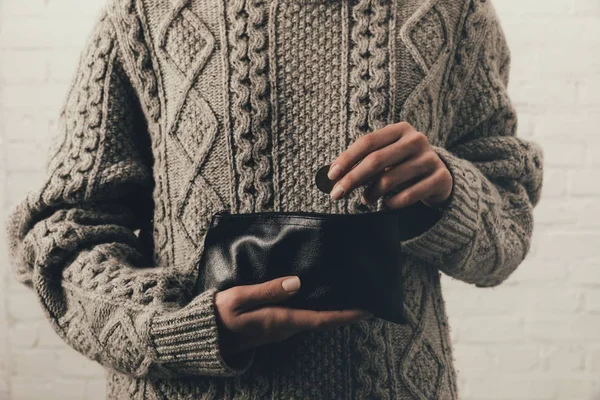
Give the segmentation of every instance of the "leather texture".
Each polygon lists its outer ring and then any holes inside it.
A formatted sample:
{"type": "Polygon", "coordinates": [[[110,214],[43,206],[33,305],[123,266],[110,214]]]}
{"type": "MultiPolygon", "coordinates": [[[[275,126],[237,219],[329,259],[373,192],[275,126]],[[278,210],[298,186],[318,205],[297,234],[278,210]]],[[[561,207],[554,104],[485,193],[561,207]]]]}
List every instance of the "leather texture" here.
{"type": "Polygon", "coordinates": [[[318,310],[361,308],[370,311],[377,317],[399,324],[406,323],[404,308],[403,260],[404,256],[401,250],[401,241],[419,235],[434,224],[441,216],[441,210],[427,207],[420,202],[405,208],[352,214],[336,214],[305,212],[281,212],[231,213],[224,209],[213,214],[204,242],[204,250],[199,262],[199,272],[196,287],[198,293],[209,288],[224,290],[234,286],[259,283],[287,275],[298,275],[301,280],[301,288],[298,293],[280,304],[291,307],[318,310]]]}

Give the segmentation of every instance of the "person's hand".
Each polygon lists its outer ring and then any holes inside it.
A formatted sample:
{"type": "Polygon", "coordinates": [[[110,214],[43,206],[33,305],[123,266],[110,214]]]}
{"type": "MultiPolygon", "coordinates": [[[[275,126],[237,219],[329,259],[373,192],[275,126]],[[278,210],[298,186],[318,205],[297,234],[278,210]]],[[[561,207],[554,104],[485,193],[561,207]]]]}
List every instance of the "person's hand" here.
{"type": "Polygon", "coordinates": [[[283,340],[301,331],[308,330],[322,330],[354,322],[372,316],[369,312],[357,309],[329,311],[316,311],[279,306],[275,304],[296,294],[300,287],[300,280],[297,276],[280,277],[260,284],[237,286],[217,293],[215,298],[220,336],[221,351],[224,355],[230,355],[254,348],[264,344],[283,340]]]}
{"type": "Polygon", "coordinates": [[[447,201],[452,191],[453,181],[450,171],[432,147],[424,134],[417,131],[407,122],[398,122],[360,137],[331,163],[327,178],[338,181],[330,193],[332,200],[338,200],[346,196],[354,189],[373,179],[364,191],[362,199],[363,204],[369,204],[376,201],[379,197],[385,196],[384,203],[391,208],[401,208],[420,201],[429,206],[438,206],[447,201]]]}

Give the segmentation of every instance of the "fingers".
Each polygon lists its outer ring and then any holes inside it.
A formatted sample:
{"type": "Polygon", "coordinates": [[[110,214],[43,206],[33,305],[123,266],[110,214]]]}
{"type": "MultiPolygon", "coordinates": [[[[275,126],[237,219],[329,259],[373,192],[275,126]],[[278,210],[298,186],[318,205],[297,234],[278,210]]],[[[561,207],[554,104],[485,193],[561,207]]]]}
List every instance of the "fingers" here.
{"type": "Polygon", "coordinates": [[[280,339],[301,331],[312,330],[320,330],[327,329],[355,322],[372,316],[372,314],[364,310],[356,309],[324,311],[318,311],[275,306],[270,306],[261,308],[243,314],[242,318],[246,318],[246,322],[250,324],[252,320],[259,321],[263,326],[264,334],[272,338],[277,337],[280,339]]]}
{"type": "Polygon", "coordinates": [[[448,179],[452,179],[447,169],[437,169],[435,172],[424,179],[390,197],[385,200],[386,205],[391,208],[400,208],[408,206],[417,202],[417,201],[427,199],[428,204],[436,203],[439,200],[446,198],[448,194],[440,192],[440,188],[451,187],[451,182],[448,186],[448,179]]]}
{"type": "Polygon", "coordinates": [[[297,309],[289,309],[288,314],[288,319],[285,321],[287,329],[296,331],[322,329],[327,329],[358,321],[372,315],[366,311],[356,309],[325,311],[320,311],[297,309]]]}
{"type": "Polygon", "coordinates": [[[346,174],[337,182],[332,190],[331,195],[333,199],[338,199],[385,171],[385,169],[403,161],[412,155],[414,151],[410,146],[410,142],[406,140],[409,136],[404,136],[393,143],[368,154],[365,158],[346,174]]]}
{"type": "Polygon", "coordinates": [[[379,130],[367,134],[360,137],[341,154],[336,159],[331,165],[328,175],[329,179],[333,180],[337,180],[345,173],[352,169],[352,167],[367,155],[398,140],[403,134],[411,128],[409,124],[404,122],[396,124],[389,125],[379,130]]]}
{"type": "Polygon", "coordinates": [[[260,284],[237,286],[228,290],[234,291],[232,294],[235,298],[235,304],[238,309],[246,310],[260,306],[275,303],[284,300],[298,292],[301,286],[300,279],[296,276],[287,276],[274,279],[260,284]]]}
{"type": "Polygon", "coordinates": [[[222,351],[227,354],[231,354],[272,342],[284,340],[301,331],[326,329],[355,322],[373,315],[368,311],[356,309],[328,311],[319,311],[299,309],[276,305],[267,305],[287,298],[297,293],[300,287],[300,282],[297,276],[290,276],[275,279],[264,283],[253,285],[237,286],[217,293],[215,301],[222,351]]]}
{"type": "Polygon", "coordinates": [[[334,187],[331,193],[331,198],[337,200],[345,196],[353,190],[365,183],[373,177],[383,172],[389,167],[399,163],[424,152],[429,147],[429,143],[425,135],[413,129],[403,134],[398,140],[378,150],[368,153],[360,163],[354,168],[350,170],[341,177],[334,187]]]}
{"type": "Polygon", "coordinates": [[[439,166],[440,159],[432,152],[426,152],[419,156],[410,159],[398,165],[392,167],[381,175],[376,181],[364,190],[363,197],[367,204],[375,202],[378,198],[383,196],[397,188],[401,188],[404,185],[413,181],[417,181],[433,173],[439,166]]]}

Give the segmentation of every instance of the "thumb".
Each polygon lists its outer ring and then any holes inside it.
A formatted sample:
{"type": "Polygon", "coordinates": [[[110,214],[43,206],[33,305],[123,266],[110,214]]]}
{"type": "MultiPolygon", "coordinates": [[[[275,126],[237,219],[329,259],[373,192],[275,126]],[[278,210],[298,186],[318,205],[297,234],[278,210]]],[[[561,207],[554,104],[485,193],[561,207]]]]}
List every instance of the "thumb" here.
{"type": "Polygon", "coordinates": [[[246,307],[254,307],[282,301],[299,291],[301,284],[300,280],[298,276],[286,276],[258,284],[242,286],[241,288],[240,298],[242,305],[246,307]]]}

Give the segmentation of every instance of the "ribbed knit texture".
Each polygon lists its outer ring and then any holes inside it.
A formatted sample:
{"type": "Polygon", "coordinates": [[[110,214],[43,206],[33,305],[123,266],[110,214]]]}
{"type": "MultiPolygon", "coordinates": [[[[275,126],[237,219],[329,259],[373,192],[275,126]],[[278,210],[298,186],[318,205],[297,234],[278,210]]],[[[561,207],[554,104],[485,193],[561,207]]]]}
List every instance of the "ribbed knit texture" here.
{"type": "Polygon", "coordinates": [[[539,146],[516,136],[516,115],[507,93],[511,54],[490,0],[112,0],[107,4],[88,40],[61,115],[59,132],[50,153],[46,180],[13,210],[8,228],[15,277],[34,291],[54,329],[71,347],[106,367],[108,399],[458,399],[447,318],[440,285],[440,272],[481,287],[499,285],[515,270],[529,251],[533,225],[533,210],[541,195],[543,162],[539,146]],[[331,330],[302,332],[287,340],[255,349],[230,366],[221,355],[214,291],[193,293],[205,233],[213,212],[304,211],[352,213],[386,209],[383,202],[362,206],[359,189],[338,203],[314,187],[314,174],[362,135],[403,119],[425,133],[454,178],[454,189],[439,221],[424,233],[399,244],[408,255],[404,267],[408,325],[397,325],[373,318],[331,330]]]}

